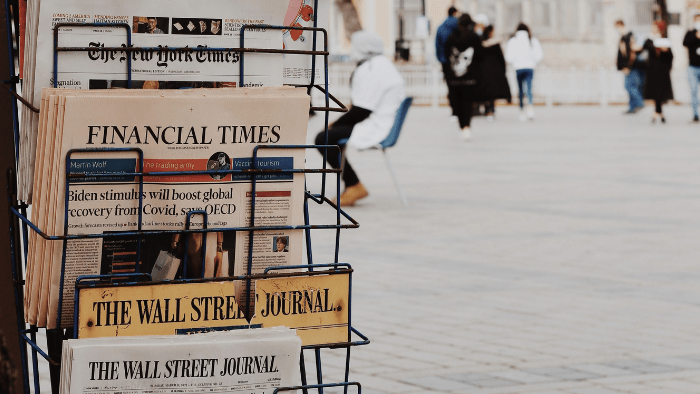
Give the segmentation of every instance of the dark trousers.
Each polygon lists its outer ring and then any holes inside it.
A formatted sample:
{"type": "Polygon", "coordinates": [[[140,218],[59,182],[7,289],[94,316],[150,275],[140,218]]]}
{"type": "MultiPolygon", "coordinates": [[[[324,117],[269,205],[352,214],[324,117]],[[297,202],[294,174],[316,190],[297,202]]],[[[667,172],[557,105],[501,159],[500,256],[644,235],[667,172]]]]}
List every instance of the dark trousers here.
{"type": "Polygon", "coordinates": [[[658,100],[655,100],[655,112],[658,114],[662,114],[662,108],[663,102],[658,100]]]}
{"type": "Polygon", "coordinates": [[[453,96],[453,112],[457,115],[459,122],[461,128],[469,127],[473,113],[473,109],[475,100],[476,89],[474,85],[466,85],[462,86],[458,85],[459,86],[453,86],[454,95],[453,96]]]}
{"type": "MultiPolygon", "coordinates": [[[[340,140],[349,138],[353,130],[353,126],[345,125],[340,126],[330,127],[328,131],[328,140],[326,144],[325,133],[323,132],[318,133],[315,140],[315,145],[337,145],[340,140]]],[[[355,172],[346,158],[341,176],[346,188],[358,184],[359,180],[355,172]]],[[[327,160],[332,168],[339,169],[341,164],[338,158],[337,150],[333,149],[328,149],[327,152],[327,160]]],[[[323,155],[326,151],[324,148],[319,148],[320,153],[323,155]]]]}
{"type": "MultiPolygon", "coordinates": [[[[455,99],[454,96],[454,87],[449,84],[449,81],[447,84],[448,92],[447,96],[448,98],[448,102],[450,106],[452,109],[452,114],[454,115],[458,115],[455,111],[453,103],[455,99]]],[[[451,75],[450,64],[451,63],[441,63],[444,77],[447,81],[450,75],[451,75]]]]}

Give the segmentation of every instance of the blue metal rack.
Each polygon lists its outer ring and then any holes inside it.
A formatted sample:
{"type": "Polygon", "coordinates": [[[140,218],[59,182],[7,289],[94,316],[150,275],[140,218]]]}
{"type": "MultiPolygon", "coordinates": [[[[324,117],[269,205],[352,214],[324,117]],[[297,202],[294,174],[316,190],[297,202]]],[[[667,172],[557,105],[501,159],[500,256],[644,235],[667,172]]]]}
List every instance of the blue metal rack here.
{"type": "MultiPolygon", "coordinates": [[[[340,155],[340,147],[328,144],[329,112],[346,112],[347,108],[328,92],[328,42],[326,29],[317,28],[314,14],[314,27],[303,27],[260,25],[245,25],[240,28],[240,48],[136,48],[131,45],[131,32],[129,24],[57,24],[54,29],[54,85],[58,82],[58,53],[72,51],[118,51],[127,52],[145,50],[159,51],[206,52],[228,51],[240,53],[240,69],[239,86],[244,86],[244,54],[249,53],[278,53],[291,55],[312,56],[311,76],[309,85],[294,85],[307,88],[308,94],[313,89],[319,89],[325,96],[325,106],[309,108],[325,113],[324,128],[326,136],[325,145],[256,146],[254,150],[251,169],[245,170],[156,172],[143,172],[143,152],[139,149],[91,149],[71,150],[67,155],[68,162],[72,154],[84,152],[100,152],[108,155],[117,152],[131,151],[139,156],[140,170],[132,173],[89,174],[89,178],[96,179],[118,175],[138,178],[139,190],[143,190],[144,176],[185,176],[195,174],[225,175],[242,174],[251,176],[251,226],[230,228],[207,228],[206,211],[193,211],[188,214],[186,230],[158,231],[143,231],[140,208],[138,230],[103,234],[68,235],[68,196],[71,183],[88,178],[87,174],[73,174],[66,168],[64,232],[62,236],[49,236],[27,218],[28,205],[16,199],[16,177],[13,169],[8,170],[7,178],[10,209],[13,218],[10,222],[12,274],[15,285],[15,299],[20,335],[24,392],[30,394],[30,377],[36,394],[40,394],[38,364],[40,356],[49,363],[53,393],[58,393],[61,342],[70,337],[77,338],[77,330],[46,330],[48,342],[46,351],[36,342],[36,335],[39,329],[24,323],[24,313],[22,263],[26,267],[29,232],[33,231],[46,240],[63,242],[63,269],[65,265],[67,241],[74,239],[134,236],[138,241],[136,262],[140,261],[141,238],[148,235],[175,233],[179,234],[221,232],[249,232],[248,271],[245,275],[226,279],[246,281],[249,289],[252,280],[285,276],[329,275],[349,272],[350,288],[348,310],[348,335],[347,342],[324,345],[303,346],[300,359],[301,386],[275,389],[275,393],[301,389],[304,394],[313,391],[323,393],[324,388],[342,387],[346,394],[349,387],[356,387],[358,393],[362,390],[359,383],[349,381],[350,347],[369,344],[369,339],[351,326],[352,268],[347,264],[339,263],[340,229],[360,227],[357,222],[327,197],[326,182],[327,174],[336,174],[336,195],[340,195],[340,170],[328,168],[326,158],[330,151],[340,155]],[[258,176],[272,173],[288,173],[321,174],[321,192],[317,194],[305,190],[304,203],[304,224],[288,226],[255,226],[255,213],[256,185],[258,176]],[[264,274],[252,275],[253,240],[256,230],[304,230],[307,249],[307,264],[300,266],[268,267],[264,274]],[[67,26],[82,27],[107,26],[126,29],[126,42],[124,47],[106,48],[58,47],[59,28],[67,26]],[[245,48],[244,34],[249,29],[294,30],[312,31],[313,51],[245,48]],[[318,169],[291,169],[273,170],[256,168],[259,150],[270,149],[319,149],[323,151],[323,167],[318,169]],[[344,382],[323,384],[322,364],[320,352],[322,348],[346,350],[344,382]],[[334,260],[332,264],[313,264],[311,233],[312,229],[336,230],[334,260]],[[335,224],[311,224],[309,217],[309,201],[319,205],[327,205],[336,212],[335,224]],[[317,384],[309,384],[307,378],[304,351],[314,351],[317,384]],[[316,56],[323,56],[324,68],[323,86],[315,83],[316,56]],[[204,215],[204,226],[200,229],[190,229],[190,222],[193,215],[204,215]],[[323,51],[317,50],[317,33],[323,34],[323,51]],[[301,268],[306,272],[286,273],[281,271],[301,268]],[[32,377],[29,372],[28,344],[31,355],[32,377]],[[353,342],[353,334],[361,339],[353,342]],[[336,106],[331,108],[331,100],[336,106]]],[[[139,283],[139,279],[148,279],[149,274],[101,275],[79,277],[75,287],[103,286],[106,281],[121,278],[117,286],[129,286],[139,283]]],[[[9,81],[2,81],[14,97],[13,104],[15,140],[15,151],[19,153],[19,124],[17,115],[18,101],[34,111],[39,111],[15,92],[20,77],[14,77],[9,81]]],[[[13,39],[17,45],[22,38],[7,29],[12,75],[16,74],[13,62],[15,58],[13,39]]],[[[127,87],[131,87],[131,58],[126,56],[127,87]]],[[[8,17],[11,9],[17,10],[17,0],[4,0],[8,17]]],[[[177,282],[200,282],[208,279],[187,278],[183,268],[184,278],[177,282]]],[[[248,295],[242,309],[247,310],[250,303],[248,291],[248,295]]],[[[18,21],[16,15],[12,20],[18,33],[18,21]]],[[[143,204],[143,198],[140,192],[139,209],[143,204]]],[[[61,288],[63,288],[64,275],[62,271],[61,288]]],[[[78,291],[76,291],[76,309],[78,305],[78,291]]],[[[318,0],[314,0],[316,13],[318,0]]],[[[186,254],[182,266],[187,264],[186,254]]]]}

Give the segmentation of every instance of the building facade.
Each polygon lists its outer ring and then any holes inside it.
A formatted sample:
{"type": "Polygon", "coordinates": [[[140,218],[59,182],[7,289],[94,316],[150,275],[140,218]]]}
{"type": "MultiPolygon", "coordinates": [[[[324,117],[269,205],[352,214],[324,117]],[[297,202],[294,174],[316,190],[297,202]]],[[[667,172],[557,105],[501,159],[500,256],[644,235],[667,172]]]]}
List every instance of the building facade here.
{"type": "MultiPolygon", "coordinates": [[[[553,67],[610,66],[614,63],[619,34],[613,26],[615,20],[621,19],[642,39],[648,34],[652,22],[663,6],[671,16],[668,34],[674,44],[673,49],[676,56],[676,64],[683,64],[687,56],[682,45],[683,34],[692,23],[692,17],[699,7],[695,0],[353,0],[358,12],[364,29],[376,31],[385,41],[385,54],[390,55],[395,52],[395,43],[402,38],[410,48],[410,62],[429,63],[434,61],[433,43],[435,31],[445,18],[448,8],[453,5],[462,11],[474,15],[482,13],[488,16],[499,37],[505,40],[512,35],[518,23],[523,22],[529,25],[534,36],[538,37],[542,43],[545,54],[544,64],[553,67]],[[418,20],[423,14],[431,24],[427,37],[418,20]]],[[[335,54],[346,54],[350,52],[350,43],[342,34],[343,15],[331,6],[331,51],[335,54]]]]}

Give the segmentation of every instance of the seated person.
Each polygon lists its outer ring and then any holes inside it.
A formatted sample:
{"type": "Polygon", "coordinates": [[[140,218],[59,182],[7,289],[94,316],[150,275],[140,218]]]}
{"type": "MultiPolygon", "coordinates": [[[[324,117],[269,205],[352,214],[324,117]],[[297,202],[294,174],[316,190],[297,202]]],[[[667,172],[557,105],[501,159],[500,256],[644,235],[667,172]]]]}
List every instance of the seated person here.
{"type": "MultiPolygon", "coordinates": [[[[352,104],[349,110],[329,127],[327,140],[324,132],[320,132],[314,141],[318,145],[336,145],[340,140],[349,138],[348,144],[358,149],[366,149],[377,145],[388,136],[393,125],[397,110],[405,97],[404,80],[390,59],[383,55],[384,45],[379,35],[366,31],[360,31],[353,34],[351,39],[354,57],[358,60],[358,65],[351,78],[351,98],[352,104]]],[[[349,162],[345,160],[342,176],[345,187],[338,203],[342,206],[352,206],[358,200],[368,196],[368,192],[360,182],[349,162]]],[[[335,151],[328,149],[327,162],[334,168],[341,168],[335,151]]],[[[319,149],[323,155],[325,149],[319,149]]]]}

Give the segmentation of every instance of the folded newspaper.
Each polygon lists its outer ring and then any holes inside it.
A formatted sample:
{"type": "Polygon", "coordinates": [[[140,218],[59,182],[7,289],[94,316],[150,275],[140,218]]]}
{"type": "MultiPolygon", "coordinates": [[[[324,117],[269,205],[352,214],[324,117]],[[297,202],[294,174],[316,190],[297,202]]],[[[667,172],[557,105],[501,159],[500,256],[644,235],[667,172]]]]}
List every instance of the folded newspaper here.
{"type": "MultiPolygon", "coordinates": [[[[123,88],[127,86],[128,63],[130,59],[132,88],[163,89],[190,87],[234,87],[238,85],[242,59],[240,53],[225,48],[240,48],[240,28],[245,25],[264,24],[309,27],[317,23],[319,27],[328,27],[330,0],[320,0],[316,11],[313,0],[212,0],[195,4],[158,0],[149,1],[129,0],[116,1],[106,0],[28,0],[24,60],[23,96],[38,109],[41,99],[41,88],[55,86],[71,89],[123,88]],[[94,48],[96,50],[59,52],[54,58],[54,27],[60,23],[85,24],[122,24],[126,27],[103,26],[65,26],[58,30],[58,47],[94,48]],[[131,47],[144,48],[129,52],[120,50],[98,51],[99,48],[126,48],[128,34],[131,38],[131,47]],[[173,48],[193,48],[199,52],[173,50],[173,48]],[[54,59],[58,78],[54,81],[54,59]]],[[[317,57],[315,71],[311,72],[312,56],[251,53],[244,55],[245,86],[278,86],[284,84],[309,84],[314,74],[316,83],[322,83],[323,57],[317,57]]],[[[20,201],[33,201],[33,178],[39,116],[23,106],[21,119],[18,191],[20,201]]],[[[245,32],[245,46],[256,48],[312,50],[312,33],[295,30],[250,29],[245,32]]],[[[323,50],[323,35],[317,33],[317,50],[323,50]]]]}
{"type": "MultiPolygon", "coordinates": [[[[47,241],[33,234],[29,241],[26,295],[26,318],[29,323],[50,328],[72,326],[75,279],[82,275],[131,273],[140,272],[153,273],[156,280],[207,277],[228,277],[248,268],[249,232],[225,231],[250,225],[253,198],[250,174],[230,174],[214,172],[251,169],[255,146],[301,145],[306,141],[309,99],[305,89],[279,87],[266,88],[163,90],[81,90],[47,89],[43,90],[35,182],[36,196],[30,219],[49,235],[105,234],[138,230],[139,217],[142,230],[168,230],[172,232],[138,238],[132,235],[77,239],[66,242],[65,262],[62,241],[47,241]],[[191,215],[190,229],[222,229],[205,233],[181,233],[191,211],[202,212],[191,215]],[[142,170],[146,173],[141,192],[135,172],[142,170]],[[112,151],[77,152],[73,150],[120,148],[112,151]],[[186,170],[187,175],[171,174],[186,170]]],[[[303,224],[304,174],[270,173],[256,175],[255,226],[293,226],[303,224]]],[[[301,265],[303,236],[301,229],[255,231],[251,273],[260,273],[268,266],[301,265]]],[[[259,149],[255,167],[263,170],[304,169],[304,149],[259,149]]]]}
{"type": "Polygon", "coordinates": [[[63,346],[60,381],[60,394],[128,393],[133,394],[162,393],[225,393],[272,394],[276,388],[299,386],[298,368],[301,348],[301,340],[292,329],[281,327],[175,336],[148,336],[121,338],[78,339],[64,341],[63,346]]]}

